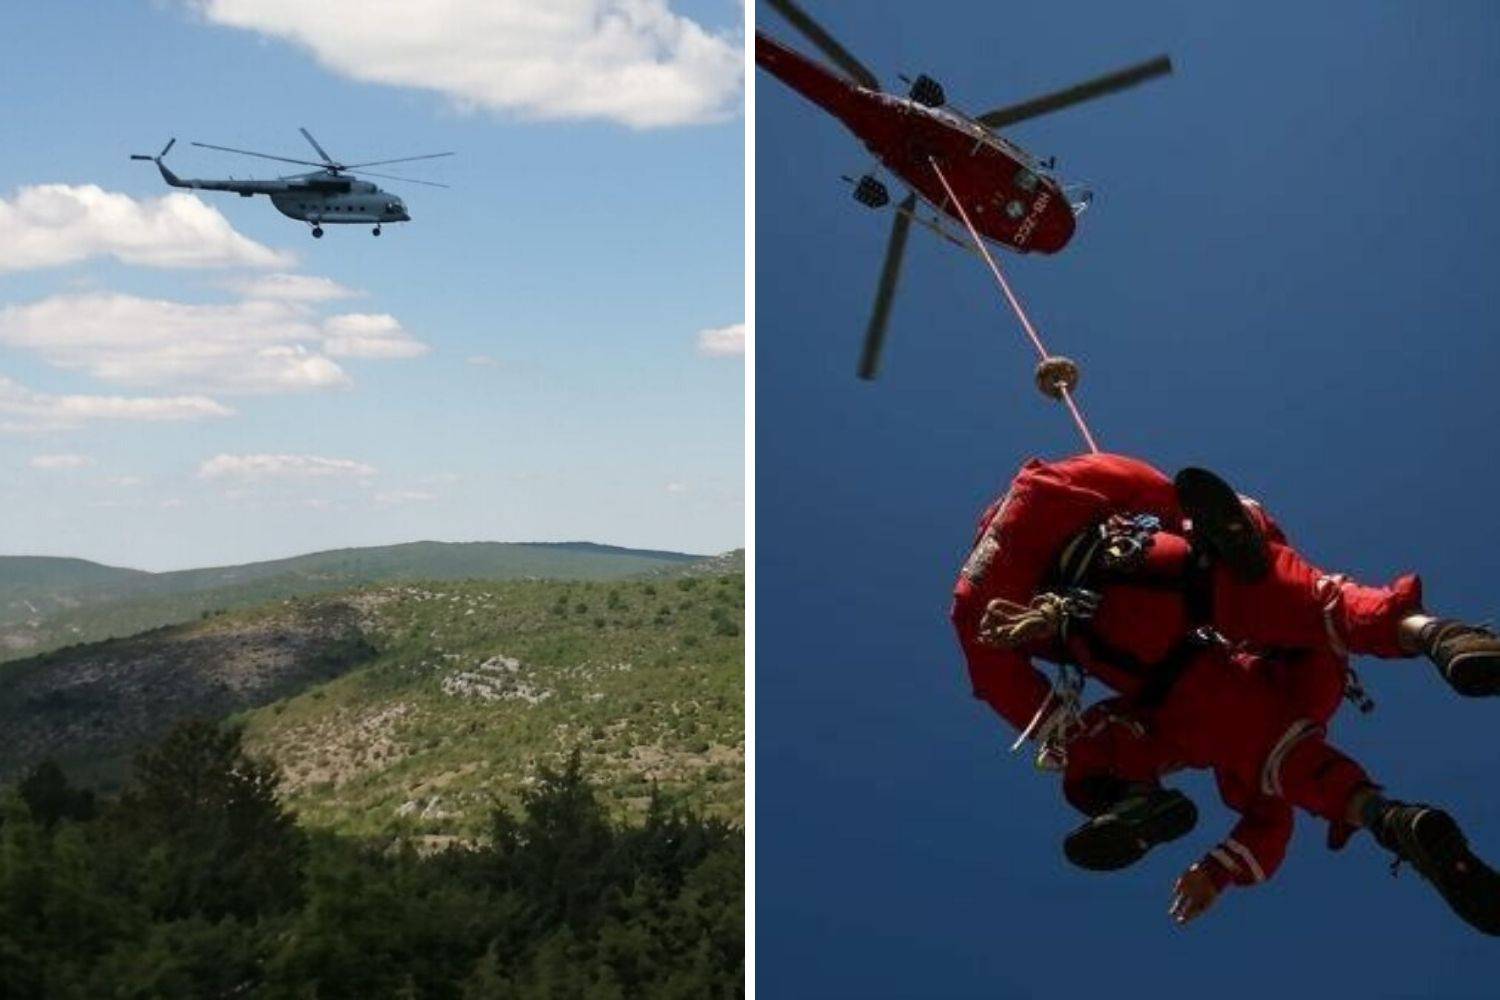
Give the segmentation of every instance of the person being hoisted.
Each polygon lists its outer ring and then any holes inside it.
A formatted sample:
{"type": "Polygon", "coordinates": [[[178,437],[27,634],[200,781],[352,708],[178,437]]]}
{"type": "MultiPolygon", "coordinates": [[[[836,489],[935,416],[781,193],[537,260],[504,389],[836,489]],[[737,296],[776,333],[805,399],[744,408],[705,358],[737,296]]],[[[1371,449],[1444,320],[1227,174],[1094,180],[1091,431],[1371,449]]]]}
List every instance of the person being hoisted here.
{"type": "Polygon", "coordinates": [[[1272,876],[1286,850],[1295,806],[1330,822],[1330,847],[1340,847],[1360,827],[1426,878],[1461,917],[1485,933],[1500,934],[1500,876],[1476,857],[1452,817],[1439,809],[1389,800],[1358,764],[1326,742],[1324,728],[1345,695],[1369,703],[1348,664],[1350,653],[1391,659],[1426,655],[1449,685],[1466,697],[1500,695],[1500,637],[1485,629],[1429,615],[1422,607],[1420,579],[1407,574],[1387,587],[1371,587],[1322,571],[1303,559],[1264,510],[1203,469],[1186,469],[1172,481],[1142,460],[1097,452],[1052,463],[1025,464],[1003,497],[987,509],[955,588],[952,615],[976,695],[1039,747],[1038,763],[1063,770],[1065,798],[1091,818],[1066,838],[1065,851],[1073,862],[1097,870],[1120,868],[1193,828],[1197,812],[1185,795],[1161,787],[1161,776],[1183,766],[1212,769],[1223,799],[1242,816],[1233,833],[1178,879],[1170,912],[1181,923],[1202,914],[1228,885],[1251,885],[1272,876]],[[1120,695],[1080,713],[1078,699],[1085,673],[1120,695]],[[1035,658],[1061,665],[1063,681],[1055,687],[1032,663],[1035,658]]]}

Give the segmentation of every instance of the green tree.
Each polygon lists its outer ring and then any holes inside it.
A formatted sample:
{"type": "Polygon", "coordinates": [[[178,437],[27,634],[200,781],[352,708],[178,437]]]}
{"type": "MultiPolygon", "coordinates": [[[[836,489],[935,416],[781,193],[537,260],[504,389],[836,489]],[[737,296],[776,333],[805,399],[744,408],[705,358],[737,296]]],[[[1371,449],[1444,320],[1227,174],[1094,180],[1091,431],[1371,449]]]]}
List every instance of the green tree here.
{"type": "MultiPolygon", "coordinates": [[[[382,997],[622,1000],[628,997],[733,1000],[743,995],[743,839],[739,831],[654,795],[644,823],[634,826],[612,820],[574,753],[562,769],[542,768],[516,816],[497,811],[491,844],[422,854],[405,841],[370,843],[330,834],[306,835],[277,801],[275,771],[244,754],[238,731],[196,722],[180,727],[138,759],[135,775],[119,802],[104,804],[96,819],[41,821],[18,792],[0,793],[0,997],[260,997],[294,1000],[382,997]]],[[[67,803],[66,781],[51,773],[34,785],[40,803],[67,803]]]]}
{"type": "Polygon", "coordinates": [[[149,998],[262,996],[254,991],[261,981],[261,952],[264,940],[280,930],[274,923],[245,924],[231,918],[213,922],[199,915],[187,919],[150,923],[141,928],[141,941],[132,936],[119,940],[111,951],[89,966],[88,989],[79,996],[149,998]]]}
{"type": "Polygon", "coordinates": [[[0,893],[0,996],[43,996],[47,955],[46,943],[42,930],[42,912],[48,892],[47,861],[44,851],[44,831],[32,818],[20,795],[6,794],[0,801],[0,893]]]}
{"type": "Polygon", "coordinates": [[[18,791],[33,817],[49,829],[62,819],[85,821],[92,818],[96,810],[93,792],[72,788],[62,770],[54,761],[48,759],[36,766],[18,785],[18,791]]]}
{"type": "Polygon", "coordinates": [[[295,826],[295,817],[278,802],[278,776],[273,766],[248,756],[243,750],[241,730],[201,721],[180,723],[160,743],[137,756],[132,780],[111,816],[123,849],[146,857],[145,885],[152,911],[169,920],[200,914],[216,921],[226,916],[248,919],[293,908],[300,902],[301,867],[306,851],[305,837],[295,826]]]}
{"type": "Polygon", "coordinates": [[[506,975],[505,967],[500,958],[501,951],[498,941],[488,947],[462,985],[462,1000],[495,1000],[519,995],[514,982],[506,975]]]}
{"type": "Polygon", "coordinates": [[[494,822],[494,854],[498,862],[501,885],[519,890],[535,908],[537,921],[544,924],[574,923],[586,920],[601,894],[614,841],[614,830],[582,770],[581,751],[574,749],[563,771],[540,767],[536,784],[521,795],[525,820],[517,822],[504,809],[496,812],[494,822]]]}

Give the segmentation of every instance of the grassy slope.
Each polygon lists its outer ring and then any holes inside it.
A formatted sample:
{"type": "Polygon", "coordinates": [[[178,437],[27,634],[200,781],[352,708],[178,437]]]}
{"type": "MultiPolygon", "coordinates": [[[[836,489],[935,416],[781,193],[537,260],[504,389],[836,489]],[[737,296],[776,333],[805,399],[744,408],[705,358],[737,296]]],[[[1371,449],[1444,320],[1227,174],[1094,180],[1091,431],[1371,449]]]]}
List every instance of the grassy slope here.
{"type": "Polygon", "coordinates": [[[366,635],[382,652],[376,661],[330,683],[247,714],[248,745],[275,758],[287,776],[291,802],[309,824],[368,834],[402,828],[440,837],[477,835],[494,800],[511,802],[538,762],[560,763],[575,746],[583,750],[586,766],[626,814],[643,810],[654,782],[721,816],[743,818],[743,577],[725,576],[657,582],[426,585],[368,591],[356,602],[367,614],[366,635]]]}
{"type": "Polygon", "coordinates": [[[717,815],[743,818],[743,576],[729,574],[607,582],[435,582],[389,585],[267,604],[121,640],[80,646],[0,667],[0,764],[12,773],[48,753],[106,786],[117,779],[132,747],[153,738],[178,716],[241,713],[251,748],[270,755],[285,771],[290,801],[310,824],[362,835],[403,829],[437,837],[472,837],[481,830],[493,801],[512,801],[538,762],[558,763],[575,747],[624,815],[643,809],[653,781],[717,815]]]}

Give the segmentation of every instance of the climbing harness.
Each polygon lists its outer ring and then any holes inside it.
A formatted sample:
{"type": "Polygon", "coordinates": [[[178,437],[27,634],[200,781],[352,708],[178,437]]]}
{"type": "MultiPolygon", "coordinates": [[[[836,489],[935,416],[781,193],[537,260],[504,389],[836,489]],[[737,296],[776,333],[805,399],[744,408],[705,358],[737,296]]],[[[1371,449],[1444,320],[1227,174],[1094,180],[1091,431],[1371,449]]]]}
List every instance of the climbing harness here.
{"type": "Polygon", "coordinates": [[[1078,365],[1070,359],[1051,354],[1041,339],[998,265],[965,210],[935,158],[928,156],[929,162],[947,194],[949,200],[968,230],[975,247],[986,262],[1039,356],[1039,364],[1035,375],[1038,386],[1045,395],[1064,402],[1089,450],[1099,454],[1100,448],[1073,395],[1079,380],[1080,372],[1078,365]]]}
{"type": "Polygon", "coordinates": [[[1116,514],[1074,536],[1065,548],[1058,562],[1057,576],[1069,586],[1082,586],[1101,570],[1108,577],[1132,576],[1142,568],[1156,535],[1162,528],[1160,517],[1147,514],[1116,514]]]}
{"type": "Polygon", "coordinates": [[[1064,548],[1052,574],[1052,590],[1044,591],[1026,605],[1002,599],[991,601],[981,622],[979,638],[989,644],[1012,648],[1039,641],[1054,641],[1060,660],[1059,674],[1048,697],[1011,749],[1016,751],[1030,737],[1038,739],[1037,767],[1057,771],[1066,765],[1068,743],[1082,730],[1082,695],[1086,674],[1070,650],[1070,639],[1078,638],[1092,658],[1109,664],[1142,682],[1134,702],[1145,709],[1161,705],[1189,665],[1208,647],[1230,648],[1230,642],[1207,624],[1210,616],[1209,563],[1201,553],[1187,565],[1181,578],[1154,580],[1139,579],[1148,553],[1163,525],[1155,514],[1117,513],[1076,534],[1064,548]],[[1144,586],[1167,586],[1182,593],[1195,626],[1158,661],[1146,662],[1108,643],[1091,627],[1101,599],[1099,588],[1114,580],[1137,579],[1144,586]]]}

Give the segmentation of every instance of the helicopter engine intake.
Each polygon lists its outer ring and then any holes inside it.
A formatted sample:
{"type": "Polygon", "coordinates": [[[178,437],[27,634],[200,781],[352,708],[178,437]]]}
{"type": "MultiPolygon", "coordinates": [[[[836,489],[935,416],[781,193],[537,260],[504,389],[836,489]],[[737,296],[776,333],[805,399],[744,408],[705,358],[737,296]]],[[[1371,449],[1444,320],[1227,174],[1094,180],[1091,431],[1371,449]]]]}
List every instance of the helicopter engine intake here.
{"type": "Polygon", "coordinates": [[[856,201],[871,208],[881,208],[888,204],[890,200],[888,190],[884,184],[873,176],[867,174],[860,177],[855,185],[853,196],[856,201]]]}
{"type": "Polygon", "coordinates": [[[920,74],[912,83],[909,92],[909,97],[914,101],[927,107],[937,108],[946,104],[946,96],[943,87],[934,79],[924,74],[920,74]]]}

